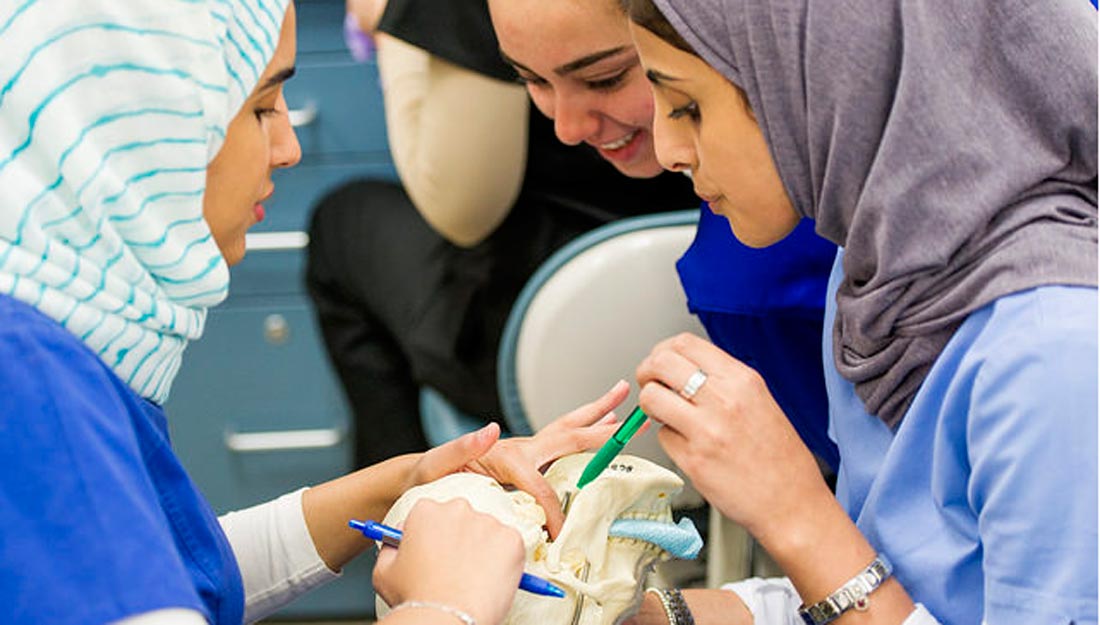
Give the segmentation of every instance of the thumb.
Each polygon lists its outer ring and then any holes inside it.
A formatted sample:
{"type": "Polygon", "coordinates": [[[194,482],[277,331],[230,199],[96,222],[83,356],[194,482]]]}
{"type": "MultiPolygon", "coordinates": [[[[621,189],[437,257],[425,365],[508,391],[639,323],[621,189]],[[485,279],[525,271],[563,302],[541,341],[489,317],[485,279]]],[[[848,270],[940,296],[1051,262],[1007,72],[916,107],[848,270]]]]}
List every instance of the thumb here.
{"type": "Polygon", "coordinates": [[[489,451],[499,438],[500,432],[500,426],[494,422],[474,432],[469,433],[430,450],[425,453],[420,462],[422,480],[425,482],[435,480],[462,469],[468,464],[476,460],[489,451]]]}

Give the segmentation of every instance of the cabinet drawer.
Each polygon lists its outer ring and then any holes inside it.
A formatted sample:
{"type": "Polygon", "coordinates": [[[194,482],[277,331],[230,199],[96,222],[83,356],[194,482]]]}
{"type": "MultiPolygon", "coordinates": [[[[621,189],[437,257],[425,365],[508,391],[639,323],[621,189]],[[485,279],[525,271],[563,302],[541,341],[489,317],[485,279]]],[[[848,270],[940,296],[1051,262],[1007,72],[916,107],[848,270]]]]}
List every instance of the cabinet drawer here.
{"type": "MultiPolygon", "coordinates": [[[[306,303],[302,297],[267,298],[259,305],[227,305],[211,311],[203,339],[190,346],[166,407],[174,447],[190,474],[219,514],[267,501],[285,493],[343,475],[350,469],[350,443],[347,439],[348,417],[341,392],[330,370],[306,303]]],[[[281,610],[278,618],[370,618],[374,611],[374,596],[370,581],[374,557],[368,552],[346,568],[341,578],[311,592],[281,610]]]]}
{"type": "Polygon", "coordinates": [[[166,409],[172,429],[174,447],[205,495],[219,512],[255,504],[304,485],[321,482],[343,474],[349,465],[348,416],[340,388],[331,372],[305,297],[268,298],[263,305],[229,305],[210,311],[203,339],[189,346],[166,409]]]}
{"type": "MultiPolygon", "coordinates": [[[[306,250],[302,248],[281,250],[254,250],[249,252],[245,262],[231,268],[231,283],[226,305],[231,306],[246,305],[260,301],[264,301],[271,296],[292,296],[305,294],[304,272],[306,265],[306,250]],[[257,297],[265,298],[257,301],[257,297]]],[[[305,243],[305,234],[278,233],[278,237],[283,238],[295,245],[305,243]]],[[[266,246],[271,239],[261,239],[266,246]]]]}

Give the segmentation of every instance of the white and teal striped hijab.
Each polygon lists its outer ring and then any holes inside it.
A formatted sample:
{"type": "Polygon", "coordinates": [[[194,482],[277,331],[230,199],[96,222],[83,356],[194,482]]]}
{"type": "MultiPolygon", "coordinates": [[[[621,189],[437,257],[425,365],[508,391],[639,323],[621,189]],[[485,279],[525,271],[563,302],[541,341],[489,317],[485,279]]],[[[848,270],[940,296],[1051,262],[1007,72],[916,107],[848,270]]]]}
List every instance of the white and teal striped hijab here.
{"type": "Polygon", "coordinates": [[[207,308],[225,299],[230,274],[201,213],[206,166],[222,145],[227,125],[261,76],[277,44],[288,0],[0,0],[0,292],[31,304],[79,337],[140,395],[160,404],[166,399],[187,342],[201,336],[207,308]]]}

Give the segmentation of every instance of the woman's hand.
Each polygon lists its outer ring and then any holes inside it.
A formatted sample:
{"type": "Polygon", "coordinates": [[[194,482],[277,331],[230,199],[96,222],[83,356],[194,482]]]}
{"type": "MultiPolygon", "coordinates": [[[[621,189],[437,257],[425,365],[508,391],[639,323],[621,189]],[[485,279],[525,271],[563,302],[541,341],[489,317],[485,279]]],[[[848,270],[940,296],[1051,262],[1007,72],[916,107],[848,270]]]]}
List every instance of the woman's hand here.
{"type": "MultiPolygon", "coordinates": [[[[475,512],[464,499],[454,499],[443,503],[423,499],[414,505],[403,526],[404,537],[399,549],[383,547],[379,554],[373,576],[374,588],[391,607],[410,600],[438,603],[461,610],[472,616],[479,625],[493,625],[501,622],[511,607],[525,560],[524,546],[518,532],[488,515],[475,512]]],[[[431,613],[422,622],[442,622],[441,613],[431,613]]]]}
{"type": "Polygon", "coordinates": [[[405,482],[398,495],[412,487],[434,481],[450,474],[466,470],[467,466],[472,464],[489,452],[499,440],[500,426],[495,423],[491,423],[476,431],[469,433],[430,449],[419,456],[407,474],[405,482]]]}
{"type": "Polygon", "coordinates": [[[498,443],[501,428],[495,423],[422,453],[402,455],[308,489],[303,495],[303,512],[316,549],[329,568],[337,572],[370,544],[346,526],[351,518],[382,519],[396,499],[409,489],[459,471],[476,471],[531,493],[547,512],[547,528],[555,538],[565,520],[555,493],[539,472],[540,468],[560,456],[600,445],[612,435],[617,426],[610,411],[626,397],[629,387],[625,382],[620,382],[602,397],[563,416],[533,437],[510,439],[498,443]]]}
{"type": "Polygon", "coordinates": [[[310,488],[303,493],[302,506],[308,529],[319,554],[332,571],[338,571],[371,544],[346,526],[349,519],[382,519],[397,498],[410,488],[461,470],[488,451],[499,438],[499,425],[491,424],[479,430],[465,435],[422,454],[405,454],[310,488]]]}
{"type": "MultiPolygon", "coordinates": [[[[708,342],[689,334],[682,334],[658,344],[637,369],[641,407],[652,418],[666,425],[657,432],[661,445],[690,478],[699,492],[725,515],[746,528],[776,560],[807,604],[818,602],[854,576],[874,558],[876,552],[829,490],[813,457],[770,394],[761,375],[708,342]],[[689,399],[680,394],[686,382],[700,369],[708,377],[689,399]]],[[[875,593],[871,608],[862,622],[902,622],[913,610],[913,603],[895,578],[888,579],[875,593]]],[[[737,622],[728,610],[725,622],[737,622]]]]}
{"type": "Polygon", "coordinates": [[[565,455],[601,446],[613,435],[618,426],[613,409],[625,399],[629,392],[629,385],[621,380],[603,396],[560,417],[531,437],[519,437],[500,440],[484,455],[469,464],[467,469],[492,477],[501,483],[514,486],[531,494],[546,513],[548,531],[552,539],[557,536],[564,522],[561,504],[552,488],[540,472],[554,460],[565,455]]]}
{"type": "Polygon", "coordinates": [[[657,434],[662,446],[679,467],[685,471],[701,494],[725,515],[745,527],[759,539],[770,529],[779,530],[785,521],[804,518],[822,498],[833,499],[812,456],[768,390],[761,375],[708,342],[691,334],[682,334],[659,343],[637,369],[641,407],[651,418],[665,425],[657,434]],[[690,400],[678,392],[698,369],[708,377],[690,400]]]}

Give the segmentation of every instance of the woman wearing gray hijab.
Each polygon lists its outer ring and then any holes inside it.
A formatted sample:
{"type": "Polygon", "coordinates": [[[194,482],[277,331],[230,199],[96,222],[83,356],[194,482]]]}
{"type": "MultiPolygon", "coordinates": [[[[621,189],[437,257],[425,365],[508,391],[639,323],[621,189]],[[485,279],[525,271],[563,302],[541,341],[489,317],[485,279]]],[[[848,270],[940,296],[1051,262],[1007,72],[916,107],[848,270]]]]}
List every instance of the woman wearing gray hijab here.
{"type": "MultiPolygon", "coordinates": [[[[1097,622],[1097,36],[1095,11],[1083,0],[1057,0],[1039,5],[1016,0],[860,0],[812,3],[807,0],[630,0],[631,31],[655,91],[655,146],[665,168],[692,171],[695,186],[745,243],[762,247],[782,238],[802,216],[815,219],[818,233],[841,246],[830,283],[824,340],[831,434],[842,455],[835,497],[824,485],[811,459],[757,374],[696,337],[678,336],[657,346],[638,370],[642,408],[661,423],[660,442],[714,506],[749,530],[788,574],[784,579],[742,581],[727,588],[735,593],[683,593],[701,623],[711,616],[757,623],[1078,622],[1097,622]]],[[[666,620],[651,600],[635,618],[635,624],[666,620]]]]}

